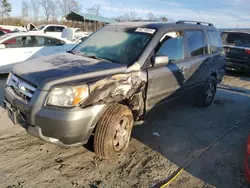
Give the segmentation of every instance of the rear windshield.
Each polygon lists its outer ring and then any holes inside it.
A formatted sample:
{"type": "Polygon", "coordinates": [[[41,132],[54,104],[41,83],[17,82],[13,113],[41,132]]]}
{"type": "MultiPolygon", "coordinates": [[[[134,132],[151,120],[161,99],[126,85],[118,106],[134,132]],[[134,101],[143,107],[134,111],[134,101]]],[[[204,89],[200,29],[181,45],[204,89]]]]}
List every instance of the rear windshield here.
{"type": "Polygon", "coordinates": [[[250,34],[237,32],[225,32],[221,33],[221,35],[222,41],[224,45],[229,45],[245,47],[250,47],[250,34]]]}
{"type": "Polygon", "coordinates": [[[154,29],[138,28],[129,28],[110,26],[106,26],[92,35],[87,38],[72,51],[78,54],[85,56],[94,56],[111,61],[116,63],[125,64],[129,65],[135,62],[153,35],[155,31],[154,29]]]}

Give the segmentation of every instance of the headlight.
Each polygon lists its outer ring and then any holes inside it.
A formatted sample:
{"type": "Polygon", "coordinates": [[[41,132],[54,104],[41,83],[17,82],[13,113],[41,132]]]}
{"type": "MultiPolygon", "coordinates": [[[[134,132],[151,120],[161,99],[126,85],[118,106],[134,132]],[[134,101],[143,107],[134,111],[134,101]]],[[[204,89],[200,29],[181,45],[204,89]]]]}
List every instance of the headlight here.
{"type": "Polygon", "coordinates": [[[89,90],[87,85],[82,85],[84,86],[74,87],[70,87],[54,88],[50,93],[47,102],[48,105],[58,106],[65,107],[72,107],[77,105],[84,100],[89,96],[89,90]]]}

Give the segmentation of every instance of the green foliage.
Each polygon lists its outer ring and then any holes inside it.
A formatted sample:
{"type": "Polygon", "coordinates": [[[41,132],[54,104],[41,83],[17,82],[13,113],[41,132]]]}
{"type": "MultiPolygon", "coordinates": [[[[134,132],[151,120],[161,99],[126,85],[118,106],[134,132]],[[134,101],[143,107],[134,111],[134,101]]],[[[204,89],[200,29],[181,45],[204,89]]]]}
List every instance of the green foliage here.
{"type": "Polygon", "coordinates": [[[161,21],[163,22],[167,22],[169,20],[165,17],[161,17],[161,21]]]}

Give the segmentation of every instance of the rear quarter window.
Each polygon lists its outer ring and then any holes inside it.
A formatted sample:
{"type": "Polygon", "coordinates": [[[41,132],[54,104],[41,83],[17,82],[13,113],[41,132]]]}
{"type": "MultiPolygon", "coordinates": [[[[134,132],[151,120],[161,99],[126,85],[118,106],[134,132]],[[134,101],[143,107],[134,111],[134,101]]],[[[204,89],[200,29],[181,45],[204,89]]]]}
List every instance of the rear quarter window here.
{"type": "Polygon", "coordinates": [[[210,52],[213,54],[218,53],[223,51],[223,48],[221,38],[219,34],[216,30],[209,30],[207,31],[210,44],[210,52]]]}
{"type": "Polygon", "coordinates": [[[190,30],[185,32],[187,43],[188,53],[189,57],[193,57],[206,54],[206,50],[207,48],[205,43],[204,40],[203,32],[200,30],[190,30]]]}

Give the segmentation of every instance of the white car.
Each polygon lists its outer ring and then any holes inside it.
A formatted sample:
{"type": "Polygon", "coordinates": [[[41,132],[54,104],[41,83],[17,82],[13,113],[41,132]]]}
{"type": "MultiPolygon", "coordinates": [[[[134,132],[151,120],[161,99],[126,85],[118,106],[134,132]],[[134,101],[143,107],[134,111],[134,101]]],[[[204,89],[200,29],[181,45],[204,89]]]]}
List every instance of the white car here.
{"type": "Polygon", "coordinates": [[[85,39],[91,34],[87,32],[83,32],[79,30],[81,29],[77,28],[66,28],[62,31],[61,38],[64,38],[68,40],[76,43],[80,43],[81,42],[85,39]]]}
{"type": "Polygon", "coordinates": [[[28,32],[33,33],[47,33],[45,34],[51,36],[60,37],[62,33],[62,31],[66,28],[67,28],[66,26],[62,25],[51,24],[47,25],[41,25],[37,27],[32,24],[33,26],[32,30],[28,32]]]}
{"type": "Polygon", "coordinates": [[[54,37],[48,36],[44,34],[38,34],[26,32],[27,33],[13,33],[7,34],[0,36],[0,55],[1,59],[0,64],[0,73],[9,73],[12,68],[14,64],[27,60],[35,58],[42,56],[46,56],[71,50],[77,45],[74,43],[65,39],[54,37]]]}

